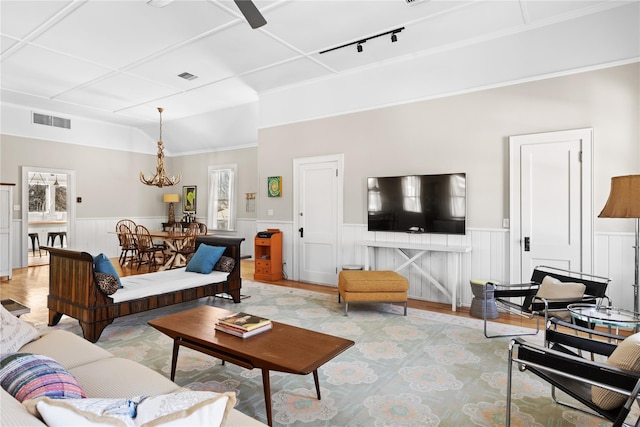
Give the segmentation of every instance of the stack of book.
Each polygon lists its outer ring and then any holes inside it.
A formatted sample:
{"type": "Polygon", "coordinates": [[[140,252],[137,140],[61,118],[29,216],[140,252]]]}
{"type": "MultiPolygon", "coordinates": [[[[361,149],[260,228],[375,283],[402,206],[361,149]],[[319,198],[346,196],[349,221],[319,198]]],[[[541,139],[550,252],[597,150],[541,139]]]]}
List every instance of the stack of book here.
{"type": "Polygon", "coordinates": [[[239,312],[219,319],[215,327],[218,330],[238,337],[245,338],[264,332],[272,328],[272,324],[271,320],[257,316],[242,312],[239,312]]]}

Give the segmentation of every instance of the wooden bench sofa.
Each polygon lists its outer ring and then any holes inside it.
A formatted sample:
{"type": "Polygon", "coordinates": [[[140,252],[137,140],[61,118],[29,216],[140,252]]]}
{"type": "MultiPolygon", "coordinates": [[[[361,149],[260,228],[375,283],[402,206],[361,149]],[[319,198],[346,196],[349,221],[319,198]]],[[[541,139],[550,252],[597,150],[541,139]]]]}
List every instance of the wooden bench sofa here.
{"type": "Polygon", "coordinates": [[[229,294],[236,303],[240,302],[241,279],[240,274],[240,246],[244,238],[209,236],[199,236],[196,240],[196,245],[204,244],[227,247],[223,255],[234,258],[235,266],[228,275],[226,281],[208,284],[192,288],[158,294],[131,300],[116,302],[99,288],[94,279],[93,256],[85,252],[56,248],[48,248],[50,255],[50,269],[49,292],[47,304],[49,311],[49,326],[56,325],[64,314],[78,320],[83,331],[84,338],[92,342],[97,341],[105,327],[112,323],[115,318],[218,294],[229,294]]]}

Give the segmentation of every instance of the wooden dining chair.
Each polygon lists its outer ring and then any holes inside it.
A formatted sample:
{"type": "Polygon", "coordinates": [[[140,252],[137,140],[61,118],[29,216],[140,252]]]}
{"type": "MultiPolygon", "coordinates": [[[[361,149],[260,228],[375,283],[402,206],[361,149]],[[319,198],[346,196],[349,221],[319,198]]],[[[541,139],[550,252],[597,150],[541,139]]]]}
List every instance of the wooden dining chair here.
{"type": "Polygon", "coordinates": [[[199,235],[197,227],[191,227],[191,226],[184,230],[184,234],[185,236],[182,240],[176,247],[176,251],[173,255],[173,259],[171,263],[171,268],[173,268],[175,263],[176,259],[182,255],[188,263],[189,256],[195,252],[195,238],[199,235]]]}
{"type": "Polygon", "coordinates": [[[124,223],[121,223],[117,231],[118,237],[120,241],[121,251],[119,261],[122,266],[126,265],[129,262],[133,263],[138,257],[138,250],[136,242],[135,227],[132,229],[124,223]]]}
{"type": "Polygon", "coordinates": [[[151,272],[152,268],[158,268],[158,262],[157,257],[160,256],[164,265],[165,259],[164,247],[155,245],[150,234],[148,229],[142,225],[136,225],[136,243],[138,254],[138,264],[137,269],[139,269],[142,263],[147,263],[151,272]]]}
{"type": "MultiPolygon", "coordinates": [[[[121,219],[116,223],[115,230],[118,237],[119,245],[121,247],[121,251],[119,259],[120,264],[124,266],[126,254],[132,250],[131,248],[125,248],[123,240],[124,238],[121,232],[121,226],[123,225],[127,227],[132,233],[136,233],[135,232],[136,223],[132,220],[128,219],[121,219]]],[[[133,243],[135,246],[135,238],[133,243]]]]}
{"type": "Polygon", "coordinates": [[[191,223],[190,223],[188,228],[193,228],[196,230],[196,234],[201,235],[206,235],[207,233],[207,225],[201,222],[193,222],[191,223]]]}

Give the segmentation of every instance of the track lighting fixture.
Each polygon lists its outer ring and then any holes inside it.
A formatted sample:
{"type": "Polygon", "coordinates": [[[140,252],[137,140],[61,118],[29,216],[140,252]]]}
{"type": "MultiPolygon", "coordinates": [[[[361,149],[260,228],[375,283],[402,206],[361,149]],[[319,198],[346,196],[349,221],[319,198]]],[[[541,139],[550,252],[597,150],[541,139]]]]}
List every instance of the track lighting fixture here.
{"type": "Polygon", "coordinates": [[[344,44],[339,46],[324,50],[319,52],[319,54],[322,54],[336,50],[349,46],[356,45],[357,52],[362,52],[363,50],[362,44],[369,40],[383,36],[391,34],[391,41],[396,43],[398,39],[397,34],[404,30],[406,27],[401,27],[396,29],[388,31],[378,34],[362,39],[344,44]]]}

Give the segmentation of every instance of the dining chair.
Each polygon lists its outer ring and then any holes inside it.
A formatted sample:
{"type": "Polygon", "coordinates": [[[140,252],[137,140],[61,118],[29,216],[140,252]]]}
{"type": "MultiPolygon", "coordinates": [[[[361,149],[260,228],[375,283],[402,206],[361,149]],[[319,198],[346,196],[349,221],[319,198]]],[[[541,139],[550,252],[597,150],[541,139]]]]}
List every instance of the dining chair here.
{"type": "Polygon", "coordinates": [[[116,235],[118,236],[119,244],[121,248],[121,252],[119,260],[120,264],[124,266],[124,262],[123,258],[128,251],[123,247],[123,237],[121,233],[121,225],[125,225],[132,233],[136,233],[135,232],[136,223],[132,220],[128,219],[121,219],[116,223],[115,227],[116,235]]]}
{"type": "Polygon", "coordinates": [[[157,256],[160,255],[163,261],[162,262],[164,265],[165,259],[164,247],[155,245],[150,234],[148,229],[142,225],[136,225],[136,243],[138,254],[138,264],[137,269],[139,270],[141,264],[146,262],[149,267],[149,271],[151,271],[152,267],[157,268],[158,265],[157,256]]]}
{"type": "Polygon", "coordinates": [[[207,233],[207,225],[201,222],[193,222],[191,223],[190,223],[188,228],[193,228],[195,229],[197,234],[200,235],[206,235],[207,233]]]}
{"type": "Polygon", "coordinates": [[[184,230],[185,237],[176,245],[176,249],[173,254],[173,259],[171,263],[171,268],[173,268],[175,264],[177,258],[182,257],[188,262],[189,256],[195,252],[195,238],[199,235],[198,228],[191,226],[184,230]]]}
{"type": "Polygon", "coordinates": [[[138,259],[138,249],[136,243],[135,228],[135,224],[133,229],[129,227],[126,223],[122,222],[117,229],[117,234],[120,242],[121,250],[119,261],[122,266],[126,265],[129,261],[133,264],[134,260],[138,259]],[[129,257],[126,256],[130,253],[129,257]]]}

